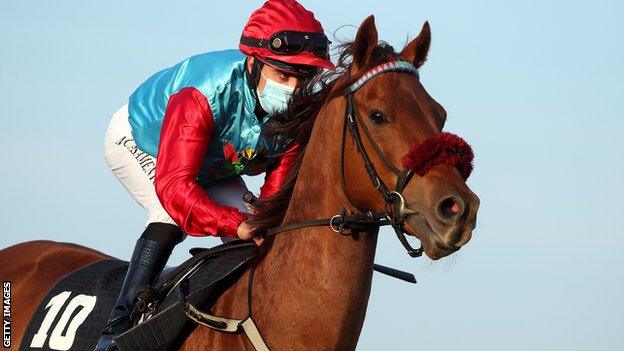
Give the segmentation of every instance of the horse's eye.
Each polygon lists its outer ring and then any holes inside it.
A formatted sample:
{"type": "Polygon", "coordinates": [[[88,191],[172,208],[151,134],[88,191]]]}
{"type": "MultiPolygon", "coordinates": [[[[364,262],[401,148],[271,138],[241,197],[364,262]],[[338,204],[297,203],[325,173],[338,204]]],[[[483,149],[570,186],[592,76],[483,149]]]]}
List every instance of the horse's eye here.
{"type": "Polygon", "coordinates": [[[387,123],[388,122],[386,117],[382,112],[375,110],[370,113],[370,117],[373,122],[378,125],[382,125],[387,123]]]}

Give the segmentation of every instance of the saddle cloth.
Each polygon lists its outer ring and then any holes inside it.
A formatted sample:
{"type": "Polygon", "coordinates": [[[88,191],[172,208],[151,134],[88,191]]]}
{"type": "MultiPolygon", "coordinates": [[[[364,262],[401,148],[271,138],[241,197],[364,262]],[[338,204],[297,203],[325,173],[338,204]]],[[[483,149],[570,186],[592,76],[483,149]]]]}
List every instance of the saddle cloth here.
{"type": "MultiPolygon", "coordinates": [[[[113,259],[105,259],[91,264],[69,274],[56,283],[39,305],[30,321],[21,343],[20,350],[37,350],[48,351],[57,350],[92,351],[107,321],[108,316],[114,305],[122,284],[129,262],[113,259]]],[[[186,316],[182,299],[188,299],[209,308],[222,292],[236,281],[256,252],[255,245],[247,243],[243,244],[234,242],[221,245],[211,249],[193,250],[194,256],[185,263],[162,274],[159,282],[155,285],[163,293],[172,286],[178,287],[160,302],[157,314],[131,329],[116,339],[120,351],[131,350],[168,350],[184,332],[184,328],[190,321],[186,316]]]]}

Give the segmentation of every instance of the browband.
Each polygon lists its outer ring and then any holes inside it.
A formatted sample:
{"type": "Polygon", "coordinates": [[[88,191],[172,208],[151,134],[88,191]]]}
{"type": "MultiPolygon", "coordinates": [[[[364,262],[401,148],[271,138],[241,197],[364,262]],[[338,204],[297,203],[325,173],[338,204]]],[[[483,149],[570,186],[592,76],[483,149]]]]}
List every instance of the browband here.
{"type": "Polygon", "coordinates": [[[398,61],[387,62],[374,67],[368,71],[359,79],[347,88],[345,90],[345,95],[353,93],[363,86],[367,81],[371,79],[380,74],[387,72],[406,72],[415,75],[418,79],[419,77],[418,69],[414,65],[409,62],[405,61],[397,60],[398,61]]]}

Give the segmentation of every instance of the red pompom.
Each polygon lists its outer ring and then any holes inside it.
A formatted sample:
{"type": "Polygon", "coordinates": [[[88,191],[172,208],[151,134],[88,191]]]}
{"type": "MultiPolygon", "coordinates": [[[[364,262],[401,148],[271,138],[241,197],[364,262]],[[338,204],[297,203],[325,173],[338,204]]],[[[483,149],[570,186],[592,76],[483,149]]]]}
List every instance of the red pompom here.
{"type": "Polygon", "coordinates": [[[430,169],[439,164],[447,164],[456,168],[465,181],[469,176],[473,169],[473,163],[474,155],[472,149],[469,144],[460,137],[454,134],[446,132],[442,132],[431,137],[413,146],[409,152],[402,159],[403,166],[407,169],[411,169],[420,176],[424,176],[430,169]]]}

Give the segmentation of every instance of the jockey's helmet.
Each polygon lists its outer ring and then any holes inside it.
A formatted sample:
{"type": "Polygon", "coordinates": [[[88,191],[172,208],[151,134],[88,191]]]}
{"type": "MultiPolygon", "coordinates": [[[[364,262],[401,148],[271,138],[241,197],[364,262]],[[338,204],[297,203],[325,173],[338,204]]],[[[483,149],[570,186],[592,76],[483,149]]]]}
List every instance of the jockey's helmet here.
{"type": "Polygon", "coordinates": [[[325,34],[321,24],[315,17],[313,13],[294,0],[269,0],[252,13],[242,32],[239,47],[240,51],[280,70],[299,75],[310,75],[316,73],[319,68],[333,69],[334,65],[331,61],[329,55],[329,46],[330,42],[325,34]]]}

